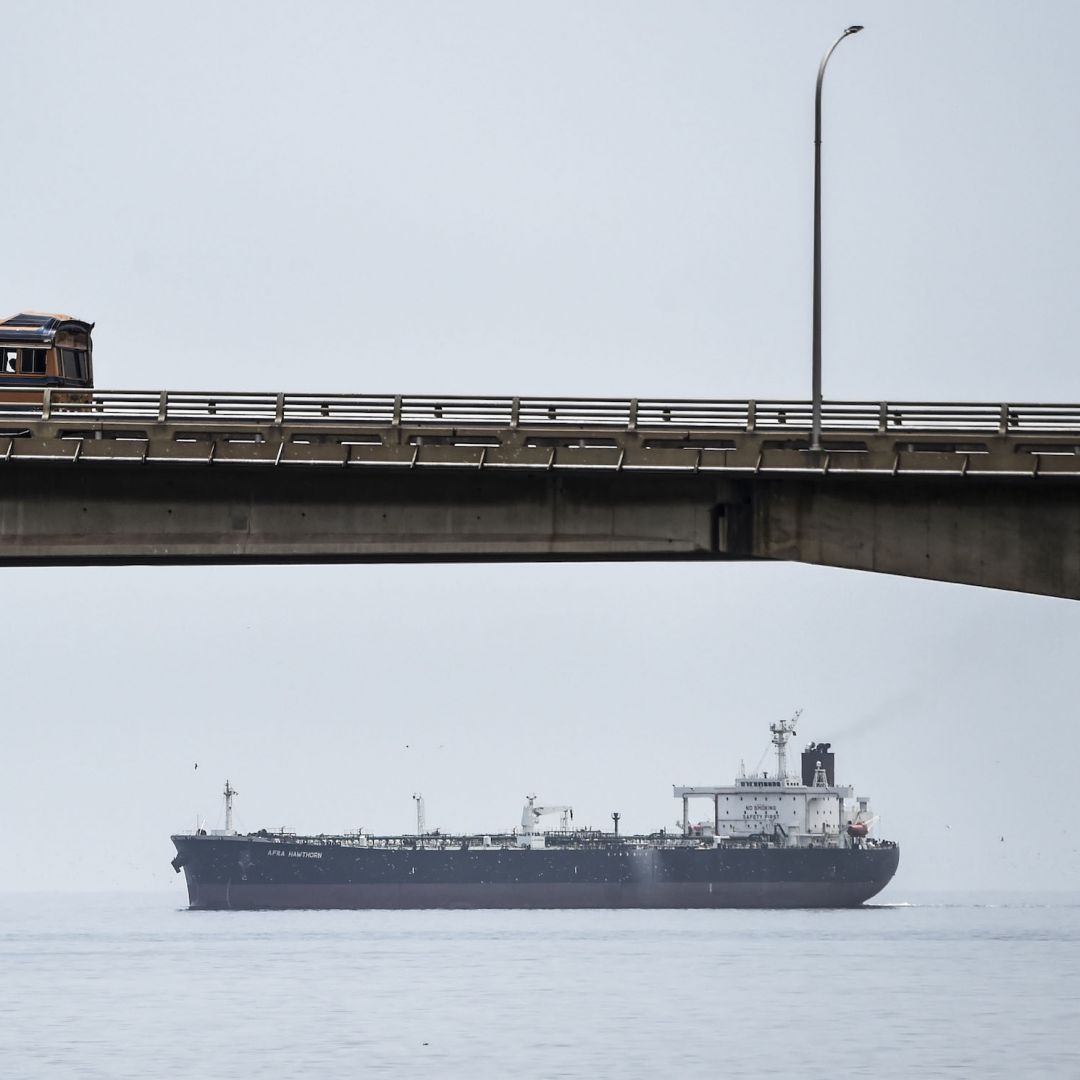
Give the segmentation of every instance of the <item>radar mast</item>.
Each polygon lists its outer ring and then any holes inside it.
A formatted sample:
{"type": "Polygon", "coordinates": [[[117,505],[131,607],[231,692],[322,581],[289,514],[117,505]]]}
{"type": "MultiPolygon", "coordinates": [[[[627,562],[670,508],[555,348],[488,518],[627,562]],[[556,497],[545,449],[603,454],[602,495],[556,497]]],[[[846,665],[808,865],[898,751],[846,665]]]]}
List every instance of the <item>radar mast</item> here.
{"type": "Polygon", "coordinates": [[[776,750],[777,769],[776,771],[777,781],[782,784],[788,779],[786,752],[787,743],[791,736],[796,735],[795,724],[801,714],[801,708],[794,713],[790,720],[770,724],[771,740],[776,750]]]}
{"type": "Polygon", "coordinates": [[[238,792],[232,788],[230,783],[227,779],[224,790],[225,810],[225,832],[231,834],[233,831],[233,798],[238,792]]]}

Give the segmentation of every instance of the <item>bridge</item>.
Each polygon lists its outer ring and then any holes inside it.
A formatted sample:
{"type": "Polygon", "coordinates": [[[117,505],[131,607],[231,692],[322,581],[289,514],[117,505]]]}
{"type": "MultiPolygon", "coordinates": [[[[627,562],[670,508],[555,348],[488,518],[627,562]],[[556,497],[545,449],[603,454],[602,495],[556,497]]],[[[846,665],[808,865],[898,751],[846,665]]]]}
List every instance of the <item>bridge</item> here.
{"type": "Polygon", "coordinates": [[[809,402],[78,391],[53,390],[34,406],[0,406],[0,563],[9,565],[551,560],[790,560],[1080,599],[1080,405],[881,402],[826,402],[821,450],[811,450],[809,402]]]}

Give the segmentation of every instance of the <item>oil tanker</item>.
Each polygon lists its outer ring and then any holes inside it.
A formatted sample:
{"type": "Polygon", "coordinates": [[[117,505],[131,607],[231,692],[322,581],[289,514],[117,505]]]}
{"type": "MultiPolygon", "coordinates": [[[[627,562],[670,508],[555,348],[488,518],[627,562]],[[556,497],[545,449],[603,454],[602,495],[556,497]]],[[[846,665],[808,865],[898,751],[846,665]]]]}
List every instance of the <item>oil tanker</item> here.
{"type": "Polygon", "coordinates": [[[681,820],[674,829],[635,835],[620,834],[618,813],[611,831],[574,827],[572,807],[539,805],[535,796],[527,796],[519,828],[501,832],[453,835],[425,829],[423,799],[416,795],[417,827],[415,834],[379,836],[361,831],[339,835],[297,835],[283,829],[241,834],[233,829],[233,787],[225,783],[225,829],[174,835],[174,869],[185,874],[191,909],[650,908],[762,907],[773,908],[854,907],[870,899],[886,887],[898,868],[899,847],[876,836],[868,799],[835,782],[835,759],[829,743],[811,743],[801,754],[801,775],[788,774],[786,745],[795,732],[795,718],[769,725],[777,762],[773,773],[740,774],[730,786],[675,787],[672,794],[682,802],[681,820]],[[701,799],[711,806],[707,820],[692,822],[689,805],[701,799]],[[558,828],[542,828],[548,815],[559,815],[558,828]]]}

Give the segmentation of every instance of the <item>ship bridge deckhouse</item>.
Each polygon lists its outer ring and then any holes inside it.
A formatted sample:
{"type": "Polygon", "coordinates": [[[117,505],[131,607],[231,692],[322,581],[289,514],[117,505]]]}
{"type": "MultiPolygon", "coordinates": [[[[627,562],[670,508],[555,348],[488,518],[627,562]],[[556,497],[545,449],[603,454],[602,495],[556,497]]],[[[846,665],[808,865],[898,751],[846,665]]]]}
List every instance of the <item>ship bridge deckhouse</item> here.
{"type": "Polygon", "coordinates": [[[854,789],[835,783],[834,756],[828,743],[811,743],[801,754],[801,775],[791,775],[787,765],[787,743],[795,732],[796,715],[790,720],[769,725],[776,754],[776,771],[751,774],[741,773],[732,785],[673,787],[674,796],[682,800],[682,831],[685,836],[714,837],[716,843],[758,840],[788,846],[849,846],[866,831],[851,830],[852,823],[870,820],[869,802],[864,796],[854,802],[854,789]],[[689,806],[691,799],[709,799],[713,805],[712,821],[691,824],[689,806]]]}

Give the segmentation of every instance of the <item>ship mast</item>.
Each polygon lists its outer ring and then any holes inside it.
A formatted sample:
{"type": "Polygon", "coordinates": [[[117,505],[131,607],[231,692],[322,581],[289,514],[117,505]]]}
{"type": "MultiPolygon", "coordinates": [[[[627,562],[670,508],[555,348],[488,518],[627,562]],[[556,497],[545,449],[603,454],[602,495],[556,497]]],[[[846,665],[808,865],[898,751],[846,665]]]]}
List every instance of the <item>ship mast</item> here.
{"type": "Polygon", "coordinates": [[[776,750],[777,768],[776,773],[778,782],[783,784],[787,778],[787,772],[786,749],[789,738],[796,734],[795,723],[801,714],[801,709],[796,711],[790,720],[777,723],[770,724],[770,731],[772,735],[772,742],[776,750]]]}
{"type": "Polygon", "coordinates": [[[233,806],[232,802],[233,798],[237,793],[231,786],[230,782],[227,780],[224,788],[225,810],[225,830],[228,834],[233,832],[233,806]]]}
{"type": "Polygon", "coordinates": [[[422,794],[414,794],[413,798],[416,804],[416,808],[417,826],[416,830],[417,836],[423,836],[425,833],[425,804],[422,794]]]}

